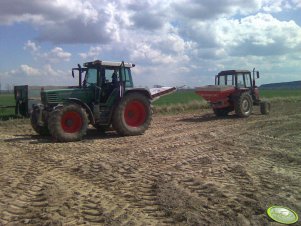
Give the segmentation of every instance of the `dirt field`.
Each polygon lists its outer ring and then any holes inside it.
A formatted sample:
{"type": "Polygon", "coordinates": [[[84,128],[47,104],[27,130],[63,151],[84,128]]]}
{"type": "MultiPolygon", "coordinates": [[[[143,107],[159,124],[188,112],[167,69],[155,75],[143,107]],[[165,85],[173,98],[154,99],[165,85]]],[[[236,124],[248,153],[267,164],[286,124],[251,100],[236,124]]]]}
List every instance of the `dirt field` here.
{"type": "Polygon", "coordinates": [[[72,143],[55,143],[49,138],[45,138],[35,135],[27,120],[13,120],[0,123],[0,225],[219,225],[280,225],[268,219],[265,212],[271,204],[289,206],[301,216],[301,102],[289,103],[273,104],[273,113],[269,116],[262,116],[257,110],[250,118],[242,119],[233,116],[223,119],[216,119],[209,110],[204,111],[170,116],[155,116],[150,129],[143,136],[129,137],[118,137],[113,131],[104,137],[91,128],[85,140],[72,143]]]}

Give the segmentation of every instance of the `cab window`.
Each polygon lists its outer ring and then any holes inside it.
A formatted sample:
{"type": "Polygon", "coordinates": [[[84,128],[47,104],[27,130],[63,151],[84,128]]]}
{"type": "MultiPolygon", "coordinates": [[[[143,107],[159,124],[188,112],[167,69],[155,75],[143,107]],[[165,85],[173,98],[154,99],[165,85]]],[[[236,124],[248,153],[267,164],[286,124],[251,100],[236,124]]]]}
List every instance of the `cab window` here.
{"type": "Polygon", "coordinates": [[[226,84],[226,85],[230,86],[234,84],[234,82],[233,79],[234,81],[233,77],[235,76],[231,75],[227,75],[226,84]]]}
{"type": "Polygon", "coordinates": [[[240,88],[244,88],[245,86],[244,77],[242,73],[238,73],[236,77],[237,79],[237,87],[240,88]]]}
{"type": "Polygon", "coordinates": [[[219,76],[219,85],[226,85],[226,76],[219,76]]]}
{"type": "Polygon", "coordinates": [[[223,85],[230,86],[234,85],[233,75],[222,75],[224,76],[219,76],[219,85],[223,85]]]}
{"type": "Polygon", "coordinates": [[[119,70],[117,69],[105,69],[105,83],[115,83],[119,81],[119,70]]]}
{"type": "Polygon", "coordinates": [[[252,86],[251,80],[250,76],[252,75],[248,74],[243,75],[245,76],[245,84],[247,88],[253,87],[252,86]]]}
{"type": "Polygon", "coordinates": [[[125,68],[125,77],[124,79],[125,83],[125,87],[133,87],[133,83],[130,69],[129,68],[125,68]]]}
{"type": "Polygon", "coordinates": [[[97,69],[93,68],[91,68],[87,71],[86,76],[86,82],[89,87],[92,84],[97,84],[97,69]]]}

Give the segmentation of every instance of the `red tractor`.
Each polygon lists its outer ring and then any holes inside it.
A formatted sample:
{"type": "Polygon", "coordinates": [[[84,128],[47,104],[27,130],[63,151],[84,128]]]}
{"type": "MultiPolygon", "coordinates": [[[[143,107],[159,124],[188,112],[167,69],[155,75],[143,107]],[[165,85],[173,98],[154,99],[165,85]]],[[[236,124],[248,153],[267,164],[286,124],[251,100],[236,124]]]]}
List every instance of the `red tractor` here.
{"type": "Polygon", "coordinates": [[[253,77],[250,71],[246,70],[232,70],[222,71],[216,75],[215,80],[215,85],[211,85],[197,88],[196,93],[201,96],[210,103],[216,116],[221,117],[225,116],[229,113],[234,110],[236,114],[241,117],[247,117],[251,114],[253,109],[253,105],[258,105],[262,114],[268,114],[270,111],[270,103],[259,99],[259,92],[258,88],[255,83],[255,74],[258,79],[259,77],[259,72],[257,71],[255,72],[255,67],[253,70],[253,77]]]}

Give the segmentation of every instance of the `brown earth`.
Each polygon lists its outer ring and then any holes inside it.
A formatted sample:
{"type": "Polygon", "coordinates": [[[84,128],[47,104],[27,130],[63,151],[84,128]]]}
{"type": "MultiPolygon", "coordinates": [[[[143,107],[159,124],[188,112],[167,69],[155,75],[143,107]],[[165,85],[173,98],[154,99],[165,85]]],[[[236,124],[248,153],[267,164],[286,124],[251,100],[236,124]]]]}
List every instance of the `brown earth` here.
{"type": "Polygon", "coordinates": [[[27,120],[12,120],[0,123],[0,225],[257,225],[279,225],[267,217],[265,211],[271,205],[283,205],[292,208],[301,216],[301,102],[280,103],[273,104],[273,110],[270,116],[260,115],[257,109],[247,120],[230,116],[224,119],[218,119],[208,110],[169,116],[155,116],[149,130],[143,136],[129,137],[118,137],[113,131],[104,137],[91,128],[84,141],[69,143],[55,143],[49,137],[45,138],[35,135],[27,120]]]}

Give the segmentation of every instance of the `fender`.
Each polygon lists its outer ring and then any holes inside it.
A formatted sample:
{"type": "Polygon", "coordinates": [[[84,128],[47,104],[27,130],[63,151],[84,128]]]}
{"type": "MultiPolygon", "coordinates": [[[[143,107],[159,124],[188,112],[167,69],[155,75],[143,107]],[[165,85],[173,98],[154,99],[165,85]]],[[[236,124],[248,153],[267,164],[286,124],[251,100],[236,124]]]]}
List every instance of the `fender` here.
{"type": "Polygon", "coordinates": [[[80,100],[81,99],[75,98],[69,98],[64,100],[67,102],[72,103],[73,103],[77,104],[84,108],[88,114],[88,117],[91,123],[91,124],[95,124],[95,119],[91,109],[88,105],[80,100]]]}
{"type": "Polygon", "coordinates": [[[126,95],[130,93],[137,92],[137,93],[141,93],[146,96],[149,100],[153,100],[152,99],[151,93],[146,89],[142,88],[135,88],[128,90],[125,92],[125,96],[126,95]]]}

